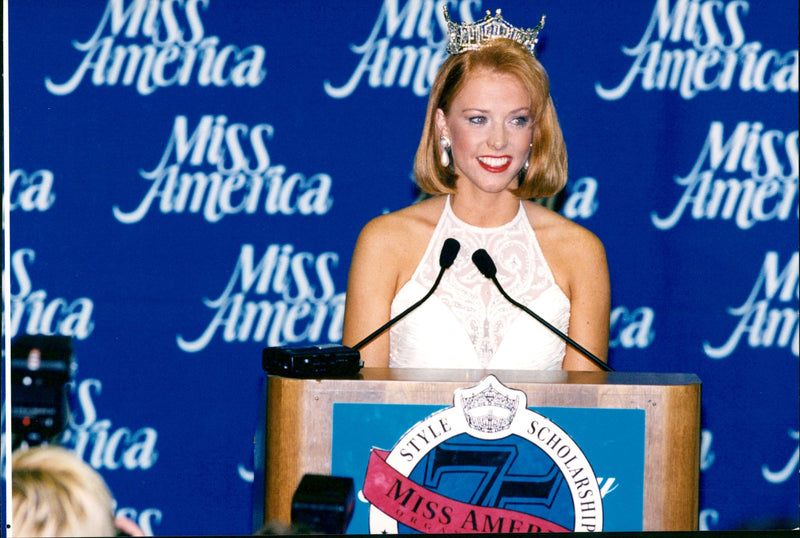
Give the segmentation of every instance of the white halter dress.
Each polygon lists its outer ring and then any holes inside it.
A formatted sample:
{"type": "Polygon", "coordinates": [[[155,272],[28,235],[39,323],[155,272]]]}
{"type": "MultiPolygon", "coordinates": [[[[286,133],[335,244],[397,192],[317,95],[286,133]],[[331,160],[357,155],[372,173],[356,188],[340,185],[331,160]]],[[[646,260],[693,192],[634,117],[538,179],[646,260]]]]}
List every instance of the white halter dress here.
{"type": "Polygon", "coordinates": [[[423,297],[432,286],[439,271],[439,257],[444,241],[451,237],[459,241],[461,248],[453,264],[445,273],[435,293],[424,303],[390,329],[390,367],[432,368],[556,370],[562,367],[566,343],[538,321],[507,301],[500,293],[491,280],[483,276],[471,260],[472,253],[481,248],[487,250],[497,267],[497,279],[507,294],[533,311],[566,334],[569,326],[570,301],[556,283],[522,205],[512,221],[497,228],[482,228],[470,225],[458,219],[452,211],[448,197],[442,214],[422,259],[411,278],[398,292],[391,305],[392,318],[423,297]]]}

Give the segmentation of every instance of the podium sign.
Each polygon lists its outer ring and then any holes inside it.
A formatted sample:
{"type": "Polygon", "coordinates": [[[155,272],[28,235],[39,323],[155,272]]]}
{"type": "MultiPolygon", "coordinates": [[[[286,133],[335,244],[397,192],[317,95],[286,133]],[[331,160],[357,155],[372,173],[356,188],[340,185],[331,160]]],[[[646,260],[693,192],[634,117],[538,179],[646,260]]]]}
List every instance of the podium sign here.
{"type": "Polygon", "coordinates": [[[351,476],[365,487],[348,531],[357,534],[411,532],[443,533],[586,532],[642,530],[645,423],[644,409],[550,408],[525,409],[526,396],[522,391],[508,390],[491,375],[474,388],[456,390],[452,406],[431,411],[432,406],[334,403],[332,474],[351,476]],[[371,452],[365,475],[363,459],[371,452]],[[372,446],[394,448],[386,452],[372,446]]]}
{"type": "Polygon", "coordinates": [[[482,532],[690,530],[697,528],[700,381],[694,376],[681,374],[640,374],[588,372],[503,372],[393,369],[363,369],[359,379],[305,380],[270,377],[268,381],[268,408],[265,474],[265,520],[288,520],[288,497],[305,472],[352,477],[360,491],[349,533],[433,532],[437,533],[482,532]]]}

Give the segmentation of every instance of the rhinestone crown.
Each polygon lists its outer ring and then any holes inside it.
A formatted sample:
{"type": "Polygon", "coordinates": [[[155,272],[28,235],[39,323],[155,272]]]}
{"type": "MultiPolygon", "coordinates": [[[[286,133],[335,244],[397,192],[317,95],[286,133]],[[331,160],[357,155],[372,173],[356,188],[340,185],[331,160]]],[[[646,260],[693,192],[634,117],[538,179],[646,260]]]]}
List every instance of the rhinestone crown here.
{"type": "Polygon", "coordinates": [[[525,46],[531,54],[535,56],[535,47],[538,41],[538,35],[544,26],[545,16],[543,15],[538,25],[534,28],[523,29],[514,27],[502,18],[501,9],[497,9],[495,15],[491,17],[491,12],[487,10],[486,16],[479,22],[457,24],[451,20],[446,6],[444,6],[444,15],[448,26],[449,40],[447,52],[451,54],[457,54],[465,51],[478,49],[485,43],[498,38],[506,38],[511,39],[525,46]]]}

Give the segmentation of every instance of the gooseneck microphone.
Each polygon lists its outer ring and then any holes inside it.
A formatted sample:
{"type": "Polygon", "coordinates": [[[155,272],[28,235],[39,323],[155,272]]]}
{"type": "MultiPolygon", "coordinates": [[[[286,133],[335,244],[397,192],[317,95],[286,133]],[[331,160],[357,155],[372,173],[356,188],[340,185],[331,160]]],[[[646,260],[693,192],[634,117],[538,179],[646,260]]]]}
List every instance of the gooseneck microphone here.
{"type": "Polygon", "coordinates": [[[534,312],[509,296],[501,286],[496,277],[497,270],[495,265],[488,252],[484,249],[479,249],[473,253],[472,260],[482,274],[493,282],[505,299],[525,312],[541,323],[546,327],[589,359],[599,367],[605,371],[614,371],[614,369],[580,345],[568,336],[534,312]]]}
{"type": "Polygon", "coordinates": [[[358,350],[377,337],[394,324],[425,302],[434,292],[438,286],[446,270],[451,267],[460,249],[460,244],[455,238],[448,238],[444,242],[439,259],[440,270],[431,288],[425,296],[395,317],[390,320],[354,346],[353,349],[358,350]]]}
{"type": "Polygon", "coordinates": [[[431,288],[425,296],[358,343],[352,347],[335,344],[327,344],[302,347],[281,346],[264,348],[262,355],[262,367],[268,374],[299,378],[316,378],[349,377],[357,374],[363,364],[358,350],[377,337],[395,323],[425,302],[434,292],[438,286],[444,273],[453,263],[460,249],[459,241],[449,237],[444,243],[439,258],[440,270],[431,288]]]}

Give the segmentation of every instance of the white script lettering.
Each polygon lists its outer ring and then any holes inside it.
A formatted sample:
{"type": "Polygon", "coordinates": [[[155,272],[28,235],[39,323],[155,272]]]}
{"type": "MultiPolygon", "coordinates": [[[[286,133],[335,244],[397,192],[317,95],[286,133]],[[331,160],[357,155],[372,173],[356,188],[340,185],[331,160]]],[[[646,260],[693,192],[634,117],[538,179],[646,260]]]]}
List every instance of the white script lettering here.
{"type": "Polygon", "coordinates": [[[572,188],[571,192],[564,205],[563,212],[564,216],[573,220],[578,218],[585,219],[591,218],[596,212],[599,204],[596,199],[598,188],[598,183],[597,179],[590,177],[583,177],[578,180],[572,188]]]}
{"type": "Polygon", "coordinates": [[[19,209],[25,212],[37,211],[42,212],[49,210],[54,204],[55,196],[53,192],[54,176],[51,170],[38,170],[29,175],[24,170],[16,169],[11,172],[9,178],[8,193],[9,197],[8,204],[9,211],[19,209]]]}
{"type": "Polygon", "coordinates": [[[257,264],[253,245],[246,244],[241,247],[239,258],[226,286],[217,299],[203,299],[204,305],[215,313],[202,335],[193,340],[187,340],[182,335],[177,336],[177,346],[185,352],[198,352],[205,348],[219,329],[225,342],[262,342],[271,347],[304,341],[319,342],[327,323],[327,341],[334,342],[341,340],[343,319],[344,293],[337,293],[330,269],[338,265],[339,255],[333,252],[324,252],[316,256],[309,252],[295,251],[294,245],[269,245],[257,264]],[[252,301],[249,296],[251,292],[261,298],[252,301]],[[268,298],[270,293],[277,295],[276,301],[268,298]]]}
{"type": "Polygon", "coordinates": [[[163,518],[163,514],[161,510],[156,508],[148,508],[141,510],[137,510],[131,507],[126,507],[122,508],[118,508],[115,514],[116,517],[120,517],[127,518],[137,523],[137,524],[144,533],[145,536],[154,536],[153,528],[153,524],[159,525],[163,518]]]}
{"type": "Polygon", "coordinates": [[[266,71],[263,66],[266,54],[264,47],[256,45],[240,48],[234,45],[221,45],[219,36],[206,36],[199,8],[206,9],[211,0],[133,0],[125,9],[123,0],[108,0],[101,18],[92,36],[84,42],[73,40],[73,47],[85,55],[69,79],[62,83],[54,82],[51,77],[45,77],[45,86],[51,93],[61,96],[73,93],[87,76],[94,86],[135,86],[138,93],[144,96],[150,95],[159,88],[174,86],[187,86],[194,81],[200,87],[211,86],[257,87],[265,79],[266,71]],[[177,6],[183,8],[181,12],[175,11],[177,6]]]}
{"type": "Polygon", "coordinates": [[[92,319],[94,304],[91,299],[84,297],[72,301],[59,297],[48,299],[46,290],[34,290],[27,265],[35,260],[35,251],[26,247],[12,253],[10,266],[13,279],[10,294],[10,310],[8,330],[11,338],[15,337],[24,326],[23,332],[28,334],[69,336],[82,340],[86,339],[91,333],[94,327],[92,319]],[[15,284],[17,288],[16,294],[13,290],[15,284]]]}
{"type": "Polygon", "coordinates": [[[99,395],[103,385],[99,379],[85,379],[78,384],[74,381],[68,382],[71,398],[77,398],[78,407],[69,416],[69,427],[63,434],[61,444],[74,452],[97,470],[107,469],[112,470],[123,469],[131,471],[136,469],[147,470],[155,464],[157,457],[156,445],[158,434],[154,428],[145,427],[134,430],[124,427],[113,430],[110,419],[99,419],[92,394],[99,395]]]}
{"type": "Polygon", "coordinates": [[[792,355],[798,357],[798,312],[797,308],[798,290],[798,251],[794,252],[782,271],[778,271],[779,263],[778,252],[768,251],[765,255],[761,270],[748,297],[740,307],[727,309],[728,313],[740,319],[726,343],[716,348],[706,341],[702,346],[707,356],[713,359],[727,358],[736,348],[743,337],[747,335],[746,343],[752,348],[763,347],[791,348],[792,355]],[[773,306],[773,301],[783,303],[782,307],[778,305],[773,306]]]}
{"type": "Polygon", "coordinates": [[[619,483],[616,483],[616,478],[612,477],[607,478],[597,477],[598,484],[600,488],[601,495],[602,499],[619,487],[619,483]]]}
{"type": "Polygon", "coordinates": [[[762,475],[767,482],[775,484],[786,482],[791,477],[796,475],[800,458],[800,446],[797,442],[800,437],[800,433],[796,430],[788,430],[789,437],[795,441],[795,449],[791,456],[783,467],[777,471],[772,471],[765,463],[762,467],[762,475]]]}
{"type": "Polygon", "coordinates": [[[764,45],[757,41],[747,42],[741,17],[750,10],[750,2],[742,0],[724,2],[720,0],[677,0],[670,12],[670,0],[656,0],[650,20],[638,44],[632,48],[622,47],[623,54],[634,59],[631,67],[616,87],[606,89],[599,82],[595,84],[595,91],[603,100],[616,100],[624,97],[639,77],[643,91],[677,90],[683,99],[693,99],[698,93],[717,90],[726,91],[737,86],[740,91],[773,92],[798,92],[798,49],[783,52],[773,49],[762,50],[764,45]],[[682,41],[689,45],[685,50],[677,47],[682,41]]]}
{"type": "Polygon", "coordinates": [[[620,347],[628,349],[633,348],[645,349],[653,342],[655,336],[653,326],[655,315],[654,310],[649,307],[639,307],[632,311],[623,306],[618,306],[613,309],[610,316],[610,337],[609,346],[613,348],[620,347]]]}
{"type": "Polygon", "coordinates": [[[663,230],[672,229],[687,212],[694,220],[713,219],[733,220],[741,230],[751,229],[757,222],[786,221],[793,215],[797,217],[798,187],[798,131],[787,133],[775,130],[765,130],[760,122],[740,122],[727,141],[723,143],[724,124],[716,121],[711,123],[705,143],[694,166],[687,176],[675,178],[676,183],[684,187],[684,192],[669,216],[662,218],[652,212],[651,219],[656,228],[663,230]],[[742,177],[717,177],[726,174],[734,174],[741,171],[742,177]]]}
{"type": "Polygon", "coordinates": [[[713,431],[704,428],[701,432],[701,443],[700,466],[700,471],[705,471],[709,469],[714,462],[715,458],[715,454],[712,450],[713,436],[713,431]]]}
{"type": "Polygon", "coordinates": [[[705,531],[712,530],[713,526],[717,525],[719,521],[719,512],[714,509],[704,509],[700,511],[699,518],[699,531],[705,531]]]}
{"type": "MultiPolygon", "coordinates": [[[[408,87],[411,83],[414,94],[418,96],[427,95],[438,70],[447,55],[445,50],[446,28],[442,7],[450,2],[443,0],[408,0],[401,10],[398,0],[384,0],[376,21],[370,34],[362,46],[351,45],[351,50],[361,58],[350,78],[344,85],[337,87],[326,79],[323,90],[331,97],[338,99],[350,97],[365,75],[370,88],[408,87]],[[415,47],[412,41],[415,36],[425,43],[415,47]],[[438,27],[438,37],[433,37],[438,27]]],[[[480,5],[480,0],[461,0],[459,13],[463,22],[473,22],[470,10],[470,4],[480,5]]]]}
{"type": "Polygon", "coordinates": [[[331,209],[333,202],[331,195],[332,179],[328,174],[320,173],[307,177],[299,172],[286,176],[285,165],[272,165],[266,142],[273,137],[273,127],[268,124],[258,124],[252,127],[239,123],[228,124],[227,116],[204,115],[190,136],[187,117],[178,115],[174,121],[172,133],[158,165],[151,172],[140,171],[141,178],[151,182],[151,186],[137,207],[129,213],[113,206],[113,214],[118,221],[127,224],[140,222],[159,199],[157,206],[161,213],[202,213],[208,223],[217,223],[225,216],[239,213],[254,214],[261,205],[267,214],[300,215],[324,215],[331,209]],[[197,167],[197,171],[182,171],[183,166],[197,167]]]}

